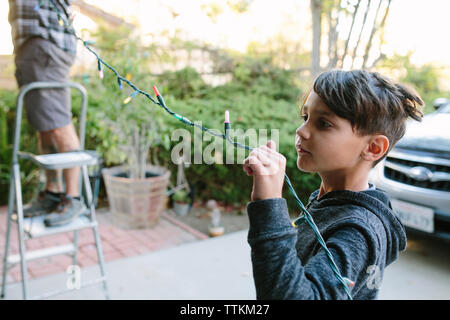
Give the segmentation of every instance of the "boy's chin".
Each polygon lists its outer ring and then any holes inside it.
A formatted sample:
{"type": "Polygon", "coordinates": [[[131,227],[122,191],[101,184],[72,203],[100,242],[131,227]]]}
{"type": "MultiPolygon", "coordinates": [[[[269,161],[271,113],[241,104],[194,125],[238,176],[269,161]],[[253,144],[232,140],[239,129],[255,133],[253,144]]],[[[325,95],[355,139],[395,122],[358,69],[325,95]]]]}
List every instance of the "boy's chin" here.
{"type": "Polygon", "coordinates": [[[310,168],[306,167],[304,163],[301,163],[300,159],[297,159],[297,168],[301,171],[307,173],[311,173],[316,172],[310,168]]]}

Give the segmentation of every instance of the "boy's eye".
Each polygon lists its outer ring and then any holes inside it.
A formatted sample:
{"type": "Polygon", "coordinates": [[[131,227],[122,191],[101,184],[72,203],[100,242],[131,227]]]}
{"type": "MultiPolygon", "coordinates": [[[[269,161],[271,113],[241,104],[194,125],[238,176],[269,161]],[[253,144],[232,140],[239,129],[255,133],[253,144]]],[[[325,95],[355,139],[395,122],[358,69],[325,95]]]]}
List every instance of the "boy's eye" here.
{"type": "MultiPolygon", "coordinates": [[[[318,122],[320,128],[326,128],[331,127],[331,124],[326,121],[322,119],[319,119],[318,122]]],[[[304,114],[302,116],[301,114],[301,118],[305,121],[303,122],[306,122],[308,118],[308,115],[304,114]]]]}
{"type": "Polygon", "coordinates": [[[324,128],[327,128],[332,126],[327,122],[323,120],[319,120],[320,126],[324,128]]]}

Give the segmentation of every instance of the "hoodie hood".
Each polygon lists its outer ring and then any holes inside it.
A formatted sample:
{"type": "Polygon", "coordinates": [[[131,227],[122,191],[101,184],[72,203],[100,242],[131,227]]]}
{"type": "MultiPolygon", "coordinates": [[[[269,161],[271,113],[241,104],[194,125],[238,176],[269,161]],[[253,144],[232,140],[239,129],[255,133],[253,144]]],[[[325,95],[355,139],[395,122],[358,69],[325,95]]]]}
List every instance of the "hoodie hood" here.
{"type": "Polygon", "coordinates": [[[356,192],[348,190],[337,190],[328,192],[319,199],[317,198],[320,188],[312,193],[309,199],[308,207],[314,203],[315,208],[325,207],[329,207],[334,205],[351,204],[363,207],[370,211],[379,218],[383,225],[385,230],[387,239],[386,258],[386,265],[388,265],[397,259],[399,251],[405,250],[407,240],[405,230],[403,225],[393,212],[389,197],[387,193],[375,188],[369,183],[371,188],[360,192],[356,192]]]}

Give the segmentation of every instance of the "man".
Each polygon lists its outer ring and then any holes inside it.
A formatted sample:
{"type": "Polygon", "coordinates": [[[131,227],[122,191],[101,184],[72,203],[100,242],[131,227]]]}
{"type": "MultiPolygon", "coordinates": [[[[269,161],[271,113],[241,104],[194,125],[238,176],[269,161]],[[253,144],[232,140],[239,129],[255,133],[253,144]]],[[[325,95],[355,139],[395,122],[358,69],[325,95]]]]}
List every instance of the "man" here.
{"type": "MultiPolygon", "coordinates": [[[[69,21],[71,12],[70,1],[66,0],[41,1],[37,0],[9,0],[9,21],[11,25],[15,57],[16,70],[15,74],[19,87],[35,81],[47,81],[66,82],[69,78],[69,72],[76,56],[76,39],[71,30],[60,24],[60,20],[69,21]],[[52,4],[57,7],[58,11],[54,8],[52,4]]],[[[39,132],[40,152],[45,153],[68,152],[79,148],[80,144],[72,120],[70,94],[70,89],[42,89],[29,91],[24,99],[28,122],[39,132]]],[[[64,193],[61,178],[61,170],[46,170],[47,179],[44,191],[40,193],[36,202],[24,210],[24,216],[29,217],[48,213],[44,221],[47,226],[56,226],[65,224],[70,222],[85,210],[85,206],[79,197],[79,167],[62,170],[66,188],[64,193]]]]}

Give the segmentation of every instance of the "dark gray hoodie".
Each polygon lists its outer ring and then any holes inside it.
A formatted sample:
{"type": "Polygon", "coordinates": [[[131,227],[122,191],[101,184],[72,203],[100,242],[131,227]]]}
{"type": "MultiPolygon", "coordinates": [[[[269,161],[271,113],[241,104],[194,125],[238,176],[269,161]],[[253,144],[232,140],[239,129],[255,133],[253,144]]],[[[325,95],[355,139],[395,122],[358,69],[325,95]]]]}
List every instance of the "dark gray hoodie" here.
{"type": "MultiPolygon", "coordinates": [[[[397,259],[398,252],[406,249],[406,234],[403,226],[393,212],[388,195],[371,184],[369,189],[359,192],[345,190],[331,191],[317,199],[319,190],[314,191],[310,196],[307,208],[320,231],[342,276],[356,282],[351,289],[352,299],[376,299],[385,267],[397,259]]],[[[328,257],[318,242],[310,226],[305,221],[296,230],[291,224],[286,201],[283,197],[250,202],[247,207],[250,223],[248,241],[250,245],[254,280],[258,299],[348,299],[342,284],[336,278],[329,264],[328,257]]]]}

